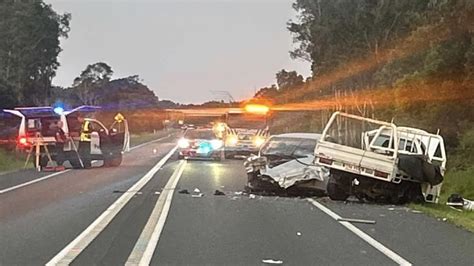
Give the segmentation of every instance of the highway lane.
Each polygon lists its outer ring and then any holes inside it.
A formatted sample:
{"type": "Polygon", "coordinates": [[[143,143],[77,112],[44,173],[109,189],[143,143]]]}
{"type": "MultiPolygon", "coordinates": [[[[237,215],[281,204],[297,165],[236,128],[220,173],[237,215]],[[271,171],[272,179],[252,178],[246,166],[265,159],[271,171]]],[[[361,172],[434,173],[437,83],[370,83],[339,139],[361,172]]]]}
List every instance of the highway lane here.
{"type": "MultiPolygon", "coordinates": [[[[113,191],[125,191],[138,180],[164,156],[176,143],[174,136],[161,141],[144,146],[125,154],[122,166],[115,168],[97,168],[82,170],[73,170],[40,182],[5,193],[0,195],[0,265],[17,265],[44,264],[92,222],[95,218],[112,204],[121,194],[113,191]],[[158,150],[156,154],[152,153],[154,149],[158,150]]],[[[33,179],[44,176],[43,173],[38,175],[31,175],[33,179]]],[[[0,176],[1,180],[6,176],[0,176]]]]}

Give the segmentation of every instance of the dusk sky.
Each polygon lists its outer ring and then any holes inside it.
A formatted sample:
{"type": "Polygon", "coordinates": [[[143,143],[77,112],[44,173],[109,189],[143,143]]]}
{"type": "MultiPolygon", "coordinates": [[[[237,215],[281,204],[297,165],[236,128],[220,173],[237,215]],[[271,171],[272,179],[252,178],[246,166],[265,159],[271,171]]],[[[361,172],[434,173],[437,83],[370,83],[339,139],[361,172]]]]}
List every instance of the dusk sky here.
{"type": "Polygon", "coordinates": [[[68,39],[62,41],[63,51],[58,58],[61,64],[53,83],[62,86],[70,86],[73,80],[89,64],[101,61],[108,63],[114,70],[114,78],[138,74],[144,83],[155,92],[160,99],[168,99],[182,103],[198,103],[218,98],[212,91],[228,91],[236,100],[251,97],[256,89],[275,83],[275,73],[281,69],[295,70],[307,77],[310,73],[310,63],[291,59],[288,52],[293,48],[292,37],[286,28],[288,20],[296,17],[296,13],[291,7],[293,0],[181,0],[115,1],[47,0],[58,13],[68,12],[72,14],[71,29],[68,39]]]}

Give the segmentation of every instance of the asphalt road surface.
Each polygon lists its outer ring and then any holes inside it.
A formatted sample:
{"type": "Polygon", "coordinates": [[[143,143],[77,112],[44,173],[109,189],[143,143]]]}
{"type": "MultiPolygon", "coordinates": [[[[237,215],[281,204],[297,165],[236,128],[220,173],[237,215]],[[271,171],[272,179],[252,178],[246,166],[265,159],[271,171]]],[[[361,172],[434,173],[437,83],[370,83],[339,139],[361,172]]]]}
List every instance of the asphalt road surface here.
{"type": "Polygon", "coordinates": [[[169,137],[140,147],[126,154],[122,166],[115,168],[96,167],[85,170],[71,170],[55,174],[23,171],[0,175],[0,265],[53,265],[57,264],[90,265],[265,265],[264,261],[289,265],[390,265],[403,264],[426,265],[474,265],[474,234],[401,206],[333,202],[325,198],[314,199],[258,196],[242,193],[246,179],[241,160],[226,160],[222,162],[177,160],[175,150],[176,138],[169,137]],[[376,224],[363,224],[337,221],[340,217],[374,220],[376,224]],[[215,190],[223,191],[225,195],[214,195],[215,190]],[[190,194],[178,193],[186,189],[190,194]]]}

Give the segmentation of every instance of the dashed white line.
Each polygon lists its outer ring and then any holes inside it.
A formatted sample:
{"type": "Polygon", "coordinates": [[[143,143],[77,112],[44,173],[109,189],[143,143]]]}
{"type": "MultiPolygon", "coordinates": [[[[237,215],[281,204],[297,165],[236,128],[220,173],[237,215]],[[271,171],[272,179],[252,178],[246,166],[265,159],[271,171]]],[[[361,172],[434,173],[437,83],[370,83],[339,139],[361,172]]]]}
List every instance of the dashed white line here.
{"type": "MultiPolygon", "coordinates": [[[[46,265],[68,265],[99,235],[120,211],[133,197],[136,193],[125,193],[119,198],[107,209],[91,224],[79,235],[47,263],[46,265]]],[[[131,187],[127,191],[127,192],[140,190],[142,188],[152,179],[154,175],[168,160],[172,156],[178,147],[176,146],[167,154],[148,172],[138,181],[131,187]]]]}
{"type": "MultiPolygon", "coordinates": [[[[0,190],[0,195],[20,188],[31,185],[35,183],[40,182],[58,175],[66,173],[72,170],[73,169],[69,169],[62,171],[58,172],[36,179],[7,188],[0,190]]],[[[172,134],[167,135],[167,136],[157,139],[131,147],[130,150],[133,150],[158,141],[168,138],[172,136],[172,134]]],[[[92,163],[96,162],[97,161],[92,161],[92,163]]]]}
{"type": "Polygon", "coordinates": [[[349,222],[345,221],[337,221],[342,218],[337,214],[328,208],[317,201],[313,199],[308,198],[307,200],[311,203],[316,207],[325,213],[345,227],[373,247],[395,262],[400,265],[412,265],[411,263],[393,251],[388,248],[349,222]]]}
{"type": "Polygon", "coordinates": [[[125,264],[126,265],[149,265],[159,240],[162,231],[166,221],[171,204],[172,198],[178,182],[186,166],[186,161],[182,160],[167,183],[160,196],[142,232],[125,264]]]}

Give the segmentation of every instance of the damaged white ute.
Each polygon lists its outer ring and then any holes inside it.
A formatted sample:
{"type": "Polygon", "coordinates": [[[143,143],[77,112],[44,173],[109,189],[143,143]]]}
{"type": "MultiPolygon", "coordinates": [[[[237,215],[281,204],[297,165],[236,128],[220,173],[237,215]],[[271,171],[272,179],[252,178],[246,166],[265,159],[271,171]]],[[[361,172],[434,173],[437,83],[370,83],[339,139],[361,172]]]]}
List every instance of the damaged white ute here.
{"type": "Polygon", "coordinates": [[[314,160],[314,150],[317,142],[321,135],[308,133],[286,133],[288,134],[275,135],[270,138],[261,148],[258,155],[251,155],[244,164],[248,175],[248,179],[247,188],[253,192],[267,192],[271,193],[286,192],[313,192],[321,194],[325,193],[327,183],[329,176],[329,170],[323,167],[313,164],[314,160]]]}

